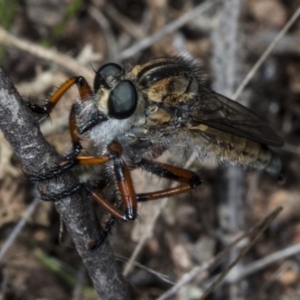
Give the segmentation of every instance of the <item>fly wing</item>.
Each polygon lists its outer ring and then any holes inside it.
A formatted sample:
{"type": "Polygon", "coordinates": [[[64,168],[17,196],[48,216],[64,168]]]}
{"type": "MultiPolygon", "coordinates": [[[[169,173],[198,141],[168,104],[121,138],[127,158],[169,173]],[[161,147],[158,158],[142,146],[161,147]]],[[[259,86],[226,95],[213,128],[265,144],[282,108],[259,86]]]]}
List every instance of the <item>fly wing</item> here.
{"type": "Polygon", "coordinates": [[[204,90],[198,98],[196,103],[194,103],[194,107],[188,112],[194,122],[207,125],[220,130],[239,136],[253,140],[266,145],[277,147],[283,146],[283,142],[279,136],[273,130],[268,124],[257,116],[251,111],[238,103],[228,98],[210,90],[204,90]]]}

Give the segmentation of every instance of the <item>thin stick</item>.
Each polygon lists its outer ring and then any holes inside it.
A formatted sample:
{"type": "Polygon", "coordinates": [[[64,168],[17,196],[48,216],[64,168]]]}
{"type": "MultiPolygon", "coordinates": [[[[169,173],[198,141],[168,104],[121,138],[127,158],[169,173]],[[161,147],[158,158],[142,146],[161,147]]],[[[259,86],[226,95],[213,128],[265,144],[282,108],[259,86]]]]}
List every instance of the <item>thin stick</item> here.
{"type": "Polygon", "coordinates": [[[226,277],[225,282],[231,283],[239,281],[248,276],[259,271],[276,262],[283,259],[296,255],[300,253],[300,244],[296,244],[296,245],[291,246],[279,251],[278,251],[252,263],[247,266],[241,268],[235,272],[229,274],[227,278],[226,277]]]}
{"type": "MultiPolygon", "coordinates": [[[[95,288],[102,299],[114,299],[123,300],[129,298],[126,284],[118,270],[112,251],[107,242],[100,247],[90,249],[86,246],[98,240],[101,233],[101,229],[91,202],[87,200],[87,196],[83,193],[78,193],[62,199],[56,202],[55,205],[73,239],[75,245],[85,265],[94,284],[95,288]]],[[[6,75],[2,68],[0,68],[0,128],[27,172],[34,174],[38,174],[43,171],[57,166],[61,159],[51,146],[46,141],[39,130],[37,122],[33,118],[12,83],[6,75]]],[[[68,190],[78,184],[78,178],[70,172],[69,173],[52,180],[45,182],[41,185],[43,192],[56,194],[68,190]]]]}
{"type": "Polygon", "coordinates": [[[207,2],[200,4],[190,11],[174,21],[170,23],[164,27],[159,31],[148,37],[134,44],[130,47],[121,52],[118,58],[121,60],[127,59],[133,56],[139,52],[147,48],[157,41],[164,37],[164,36],[173,32],[180,28],[201,14],[209,10],[217,2],[213,1],[207,1],[207,2]]]}
{"type": "Polygon", "coordinates": [[[220,261],[229,251],[241,241],[246,238],[254,235],[258,233],[263,227],[266,221],[273,215],[275,211],[274,211],[269,215],[260,223],[241,235],[232,242],[230,243],[221,251],[214,257],[208,261],[199,266],[194,267],[191,271],[183,275],[173,287],[159,297],[157,300],[165,300],[174,295],[178,292],[180,288],[190,282],[197,276],[206,270],[210,269],[220,261]]]}
{"type": "Polygon", "coordinates": [[[204,300],[211,292],[224,278],[231,270],[241,259],[250,249],[257,241],[262,234],[267,228],[271,222],[275,219],[282,209],[282,207],[278,207],[270,216],[266,218],[262,225],[263,225],[261,229],[251,242],[237,257],[227,268],[224,272],[222,272],[212,285],[208,288],[199,300],[204,300]]]}
{"type": "Polygon", "coordinates": [[[8,47],[14,47],[20,50],[25,51],[42,59],[47,61],[52,62],[74,74],[80,74],[85,77],[89,80],[89,79],[93,78],[94,74],[90,69],[81,64],[76,60],[68,56],[53,49],[49,50],[30,42],[14,36],[8,33],[5,29],[0,26],[0,43],[8,47]]]}
{"type": "Polygon", "coordinates": [[[155,224],[157,220],[164,208],[167,204],[168,199],[166,198],[165,198],[160,201],[160,203],[156,208],[153,217],[149,223],[149,224],[143,234],[135,248],[130,258],[124,267],[123,276],[127,276],[132,269],[133,267],[133,263],[136,259],[138,255],[139,254],[148,238],[150,238],[152,235],[155,224]]]}
{"type": "Polygon", "coordinates": [[[262,64],[270,54],[276,45],[286,33],[295,22],[298,18],[300,14],[300,5],[293,15],[287,23],[283,28],[278,34],[273,41],[265,51],[260,58],[252,68],[232,97],[233,100],[237,99],[251,79],[257,71],[262,64]]]}
{"type": "MultiPolygon", "coordinates": [[[[162,273],[155,271],[147,267],[142,264],[137,262],[138,261],[133,261],[132,263],[134,267],[147,271],[147,272],[156,276],[162,280],[163,281],[171,285],[174,285],[175,283],[169,279],[168,275],[166,275],[162,273]]],[[[115,254],[116,258],[120,261],[124,263],[126,263],[128,262],[128,258],[121,255],[115,254]]]]}
{"type": "MultiPolygon", "coordinates": [[[[152,236],[153,230],[156,222],[158,218],[167,204],[168,200],[168,198],[164,198],[160,200],[160,205],[158,205],[155,209],[155,211],[153,217],[149,223],[146,230],[144,231],[143,235],[140,239],[139,242],[136,247],[130,258],[125,266],[123,273],[124,277],[125,275],[126,277],[131,270],[133,266],[133,263],[143,247],[147,239],[152,236]]],[[[188,168],[192,163],[194,159],[194,153],[186,163],[184,167],[184,168],[188,168]]],[[[174,187],[177,183],[175,182],[170,185],[170,187],[174,187]]]]}
{"type": "Polygon", "coordinates": [[[18,222],[6,240],[2,247],[0,251],[0,261],[2,260],[4,256],[15,240],[26,224],[27,221],[34,211],[36,207],[39,202],[39,199],[36,197],[28,207],[20,221],[18,222]]]}
{"type": "Polygon", "coordinates": [[[117,57],[118,52],[118,48],[114,33],[113,32],[109,23],[104,14],[95,6],[91,6],[88,10],[88,12],[93,19],[98,23],[100,27],[103,31],[106,41],[108,50],[108,60],[110,60],[116,57],[117,57]]]}
{"type": "Polygon", "coordinates": [[[141,27],[137,24],[133,22],[123,14],[119,13],[119,11],[115,9],[116,8],[107,2],[104,7],[104,9],[106,13],[119,27],[121,29],[127,33],[130,36],[137,40],[142,40],[145,36],[145,34],[141,27]]]}

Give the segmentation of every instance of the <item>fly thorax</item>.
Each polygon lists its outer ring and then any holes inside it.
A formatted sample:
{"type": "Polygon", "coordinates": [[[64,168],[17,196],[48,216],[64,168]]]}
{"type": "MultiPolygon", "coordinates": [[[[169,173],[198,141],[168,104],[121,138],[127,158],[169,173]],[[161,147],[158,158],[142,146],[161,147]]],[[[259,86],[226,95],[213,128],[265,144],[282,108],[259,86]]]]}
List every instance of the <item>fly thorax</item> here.
{"type": "Polygon", "coordinates": [[[135,118],[134,116],[131,117],[127,119],[121,120],[111,118],[96,126],[90,131],[89,135],[90,137],[93,141],[95,146],[99,148],[99,152],[106,151],[107,145],[113,141],[113,140],[117,140],[126,134],[134,124],[135,118]]]}
{"type": "Polygon", "coordinates": [[[145,114],[146,118],[145,127],[160,126],[168,125],[172,118],[172,116],[170,112],[164,109],[159,107],[156,105],[151,105],[146,109],[145,114]]]}

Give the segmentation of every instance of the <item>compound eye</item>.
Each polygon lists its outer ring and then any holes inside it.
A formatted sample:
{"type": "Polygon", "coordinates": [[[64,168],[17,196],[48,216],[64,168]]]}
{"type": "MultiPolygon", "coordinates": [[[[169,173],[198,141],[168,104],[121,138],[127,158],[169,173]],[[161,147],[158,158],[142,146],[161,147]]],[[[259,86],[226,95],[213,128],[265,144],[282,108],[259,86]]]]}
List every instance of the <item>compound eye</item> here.
{"type": "Polygon", "coordinates": [[[111,91],[108,102],[108,107],[109,115],[114,118],[119,119],[124,119],[130,117],[134,112],[137,106],[137,93],[136,89],[134,85],[131,81],[127,80],[123,80],[111,91]]]}
{"type": "Polygon", "coordinates": [[[116,76],[120,75],[123,71],[123,69],[117,64],[113,63],[109,63],[104,65],[97,70],[96,75],[94,81],[94,90],[97,91],[100,87],[101,83],[103,83],[103,81],[105,85],[106,79],[110,76],[116,76]]]}

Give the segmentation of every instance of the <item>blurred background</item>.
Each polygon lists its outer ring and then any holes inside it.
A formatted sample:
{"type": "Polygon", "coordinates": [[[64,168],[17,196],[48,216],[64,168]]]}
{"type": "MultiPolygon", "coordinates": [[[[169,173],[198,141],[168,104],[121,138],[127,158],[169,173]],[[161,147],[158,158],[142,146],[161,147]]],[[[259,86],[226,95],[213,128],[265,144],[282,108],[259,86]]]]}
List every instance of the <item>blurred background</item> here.
{"type": "MultiPolygon", "coordinates": [[[[92,84],[95,69],[109,61],[127,65],[132,65],[158,57],[183,55],[203,65],[203,75],[213,89],[240,102],[268,122],[285,142],[284,148],[274,150],[283,158],[285,181],[280,183],[264,174],[232,167],[216,166],[204,166],[190,158],[172,157],[166,152],[161,159],[196,171],[206,183],[195,190],[167,200],[140,204],[139,219],[133,223],[117,224],[108,238],[130,286],[133,299],[199,299],[212,282],[253,239],[251,235],[237,245],[233,246],[219,259],[215,259],[217,254],[242,233],[254,227],[278,206],[285,208],[237,265],[236,269],[214,291],[207,299],[300,299],[300,248],[296,248],[300,240],[300,139],[300,20],[295,19],[289,29],[275,46],[242,92],[237,96],[236,90],[254,65],[300,7],[300,0],[235,0],[211,1],[189,0],[114,0],[110,1],[92,0],[0,0],[0,62],[25,100],[43,103],[59,85],[71,76],[82,75],[92,84]],[[191,279],[168,298],[164,294],[186,274],[191,279]],[[134,261],[128,262],[134,252],[134,261]]],[[[27,182],[22,172],[22,167],[0,132],[0,299],[98,299],[95,292],[68,233],[64,231],[60,242],[60,219],[52,203],[37,201],[36,186],[27,182]],[[24,224],[16,229],[21,220],[24,224]],[[14,229],[18,235],[11,236],[14,229]]],[[[51,121],[41,122],[41,128],[48,141],[63,155],[70,147],[68,124],[68,113],[78,94],[76,88],[72,88],[51,114],[51,121]]],[[[135,169],[133,176],[137,191],[144,192],[170,186],[170,182],[135,169]]],[[[77,172],[81,179],[97,177],[101,170],[86,168],[77,172]]],[[[95,206],[99,213],[99,221],[104,224],[108,216],[95,206]]],[[[91,152],[95,151],[86,140],[85,147],[91,152]]]]}

